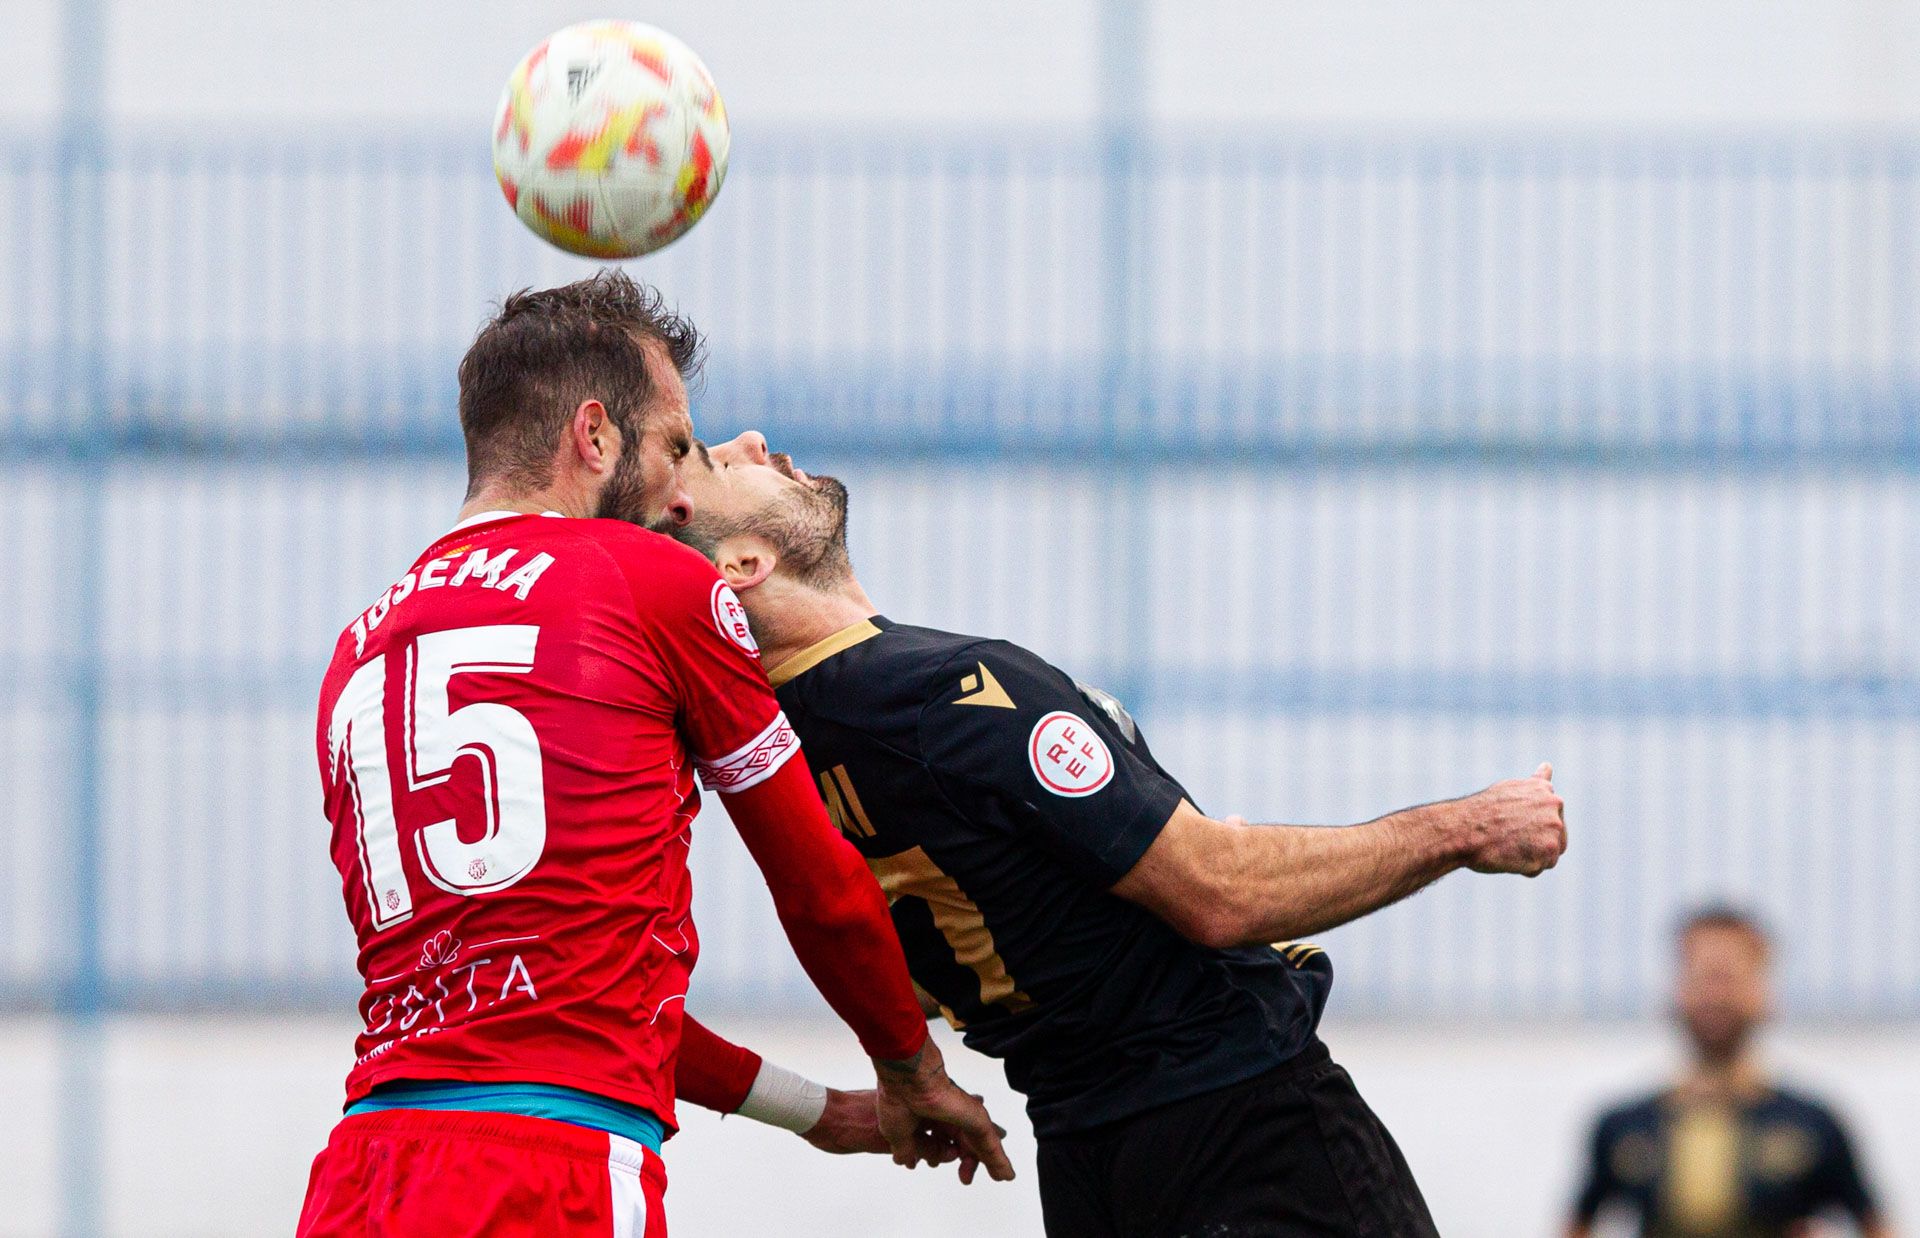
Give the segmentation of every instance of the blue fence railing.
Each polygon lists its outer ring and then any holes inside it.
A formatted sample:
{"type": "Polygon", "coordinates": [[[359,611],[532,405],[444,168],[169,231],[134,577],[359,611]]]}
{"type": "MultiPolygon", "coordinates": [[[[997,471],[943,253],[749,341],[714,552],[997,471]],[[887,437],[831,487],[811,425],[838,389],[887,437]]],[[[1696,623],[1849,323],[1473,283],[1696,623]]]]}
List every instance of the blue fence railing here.
{"type": "MultiPolygon", "coordinates": [[[[1557,760],[1574,814],[1575,846],[1564,867],[1537,883],[1460,879],[1334,937],[1347,1009],[1539,1015],[1644,1011],[1659,1001],[1664,926],[1683,903],[1711,894],[1751,898],[1782,924],[1790,1008],[1838,1017],[1920,1013],[1920,662],[1920,271],[1913,245],[1920,138],[1753,140],[1252,139],[1106,152],[1080,141],[818,140],[740,133],[728,187],[701,228],[636,271],[666,288],[709,332],[714,356],[694,414],[710,438],[756,425],[854,485],[856,559],[895,617],[1015,637],[1129,698],[1170,762],[1208,806],[1289,820],[1351,820],[1557,760]]],[[[310,711],[321,665],[341,624],[447,523],[460,493],[453,367],[490,300],[589,269],[540,246],[497,201],[483,148],[443,137],[146,136],[62,159],[50,143],[0,139],[0,849],[0,1006],[344,1003],[352,957],[318,818],[310,711]]],[[[712,822],[695,852],[709,1001],[789,1004],[805,991],[744,859],[712,822]]]]}
{"type": "MultiPolygon", "coordinates": [[[[1116,170],[1087,143],[875,139],[857,144],[743,132],[725,195],[699,231],[640,267],[689,307],[715,338],[711,398],[846,447],[1005,450],[1027,443],[1169,451],[1393,447],[1468,450],[1492,444],[1607,452],[1917,454],[1920,442],[1920,266],[1912,239],[1920,212],[1920,143],[1906,138],[1755,140],[1254,140],[1143,147],[1116,170]],[[1132,245],[1110,251],[1098,241],[1113,201],[1130,212],[1132,245]],[[1108,265],[1121,263],[1130,312],[1110,313],[1108,265]],[[1109,175],[1128,191],[1103,198],[1109,175]]],[[[235,133],[218,141],[151,133],[111,142],[82,180],[79,231],[101,294],[62,335],[59,238],[71,217],[60,151],[48,142],[0,139],[0,221],[12,253],[0,266],[0,346],[7,350],[0,432],[42,447],[73,433],[60,383],[76,361],[103,384],[114,442],[448,449],[453,367],[485,304],[506,289],[587,269],[538,245],[501,206],[482,149],[447,137],[340,139],[235,133]]]]}

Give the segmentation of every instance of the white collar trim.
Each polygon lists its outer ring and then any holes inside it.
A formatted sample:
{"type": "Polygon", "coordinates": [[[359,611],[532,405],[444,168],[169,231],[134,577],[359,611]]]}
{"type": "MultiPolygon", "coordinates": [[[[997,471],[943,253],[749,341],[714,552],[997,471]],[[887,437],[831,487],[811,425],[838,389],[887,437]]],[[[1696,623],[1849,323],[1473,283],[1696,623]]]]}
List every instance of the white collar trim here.
{"type": "MultiPolygon", "coordinates": [[[[532,513],[503,510],[497,510],[479,513],[459,522],[448,532],[451,534],[484,523],[527,515],[532,513]]],[[[546,517],[565,518],[563,513],[550,510],[539,513],[546,517]]]]}

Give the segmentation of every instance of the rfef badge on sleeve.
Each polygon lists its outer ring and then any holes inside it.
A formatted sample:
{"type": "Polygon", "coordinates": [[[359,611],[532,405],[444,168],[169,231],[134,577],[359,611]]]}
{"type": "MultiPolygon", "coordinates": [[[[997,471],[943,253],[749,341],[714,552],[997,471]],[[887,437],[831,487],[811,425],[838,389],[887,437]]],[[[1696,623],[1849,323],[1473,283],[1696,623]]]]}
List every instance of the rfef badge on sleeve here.
{"type": "Polygon", "coordinates": [[[1057,711],[1047,714],[1033,729],[1029,742],[1030,764],[1037,779],[1050,793],[1074,799],[1095,793],[1109,782],[1114,772],[1112,756],[1106,744],[1093,727],[1075,714],[1057,711]]]}
{"type": "Polygon", "coordinates": [[[710,598],[713,619],[720,633],[756,659],[760,656],[757,642],[750,628],[745,610],[732,589],[723,581],[715,581],[710,598]]]}

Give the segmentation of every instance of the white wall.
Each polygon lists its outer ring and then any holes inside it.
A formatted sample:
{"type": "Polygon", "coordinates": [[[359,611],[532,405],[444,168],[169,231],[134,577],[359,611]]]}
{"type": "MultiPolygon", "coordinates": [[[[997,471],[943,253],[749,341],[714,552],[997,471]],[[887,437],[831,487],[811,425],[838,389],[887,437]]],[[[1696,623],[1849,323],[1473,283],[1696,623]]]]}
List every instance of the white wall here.
{"type": "MultiPolygon", "coordinates": [[[[108,1036],[109,1136],[96,1158],[107,1185],[109,1235],[148,1238],[246,1238],[291,1232],[311,1159],[333,1122],[349,1051],[351,1025],[334,1021],[156,1020],[118,1022],[108,1036]]],[[[1329,1043],[1403,1146],[1445,1234],[1473,1238],[1535,1238],[1552,1230],[1569,1196],[1579,1146],[1595,1107],[1658,1082],[1670,1055],[1664,1030],[1637,1025],[1596,1029],[1336,1024],[1327,1029],[1329,1043]]],[[[673,1232],[694,1235],[779,1233],[784,1238],[826,1238],[855,1233],[880,1238],[1022,1238],[1039,1233],[1032,1136],[996,1068],[947,1039],[949,1061],[957,1079],[983,1092],[1010,1135],[1019,1181],[962,1189],[945,1174],[900,1172],[878,1158],[825,1158],[788,1134],[692,1110],[667,1150],[673,1232]]],[[[1920,1040],[1913,1031],[1789,1029],[1777,1035],[1772,1054],[1792,1078],[1829,1096],[1849,1118],[1895,1217],[1912,1223],[1920,1211],[1920,1040]]],[[[36,1238],[51,1231],[56,1179],[48,1133],[59,1102],[56,1033],[49,1023],[16,1019],[0,1028],[0,1221],[0,1238],[36,1238]]],[[[853,1085],[863,1069],[849,1034],[825,1025],[720,1020],[718,1027],[819,1079],[853,1085]]]]}
{"type": "Polygon", "coordinates": [[[1420,127],[1761,126],[1910,123],[1920,116],[1920,77],[1911,71],[1920,43],[1920,6],[1905,0],[1796,0],[1759,4],[1722,0],[1541,3],[1536,0],[1278,0],[1163,0],[1156,8],[1156,106],[1165,116],[1420,127]]]}
{"type": "MultiPolygon", "coordinates": [[[[110,0],[112,107],[127,118],[255,121],[401,119],[461,124],[489,114],[501,79],[525,48],[560,23],[622,10],[682,33],[713,65],[739,125],[800,121],[886,127],[904,124],[1037,126],[1083,123],[1095,101],[1091,0],[916,0],[834,0],[798,6],[758,0],[651,0],[643,5],[503,0],[254,4],[233,0],[110,0]]],[[[1910,124],[1920,120],[1920,5],[1911,0],[1715,0],[1545,4],[1532,0],[1162,0],[1150,6],[1151,110],[1162,119],[1434,127],[1725,127],[1910,124]]],[[[11,77],[0,120],[43,114],[52,80],[53,0],[4,0],[0,17],[11,77]]]]}
{"type": "Polygon", "coordinates": [[[890,127],[906,124],[1031,124],[1036,105],[1048,121],[1071,123],[1085,115],[1093,81],[1086,0],[1041,4],[1004,0],[902,4],[881,0],[836,0],[823,4],[774,4],[761,0],[651,0],[643,5],[507,0],[397,4],[377,0],[342,0],[324,5],[205,3],[200,0],[124,0],[115,7],[114,107],[128,116],[172,120],[213,115],[238,121],[375,117],[451,123],[488,122],[506,75],[523,53],[561,24],[618,11],[674,31],[701,53],[719,82],[736,130],[799,118],[831,124],[890,127]]]}

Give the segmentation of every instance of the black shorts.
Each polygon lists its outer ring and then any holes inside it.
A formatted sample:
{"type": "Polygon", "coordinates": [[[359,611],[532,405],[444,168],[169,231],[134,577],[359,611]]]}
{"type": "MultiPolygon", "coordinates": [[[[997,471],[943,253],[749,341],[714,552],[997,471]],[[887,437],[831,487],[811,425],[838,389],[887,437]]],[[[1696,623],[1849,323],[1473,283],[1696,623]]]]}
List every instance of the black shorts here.
{"type": "Polygon", "coordinates": [[[1401,1152],[1343,1070],[1317,1041],[1291,1061],[1254,1079],[1086,1132],[1040,1140],[1037,1161],[1045,1227],[1048,1238],[1239,1238],[1258,1235],[1310,1238],[1437,1238],[1437,1229],[1401,1152]]]}

